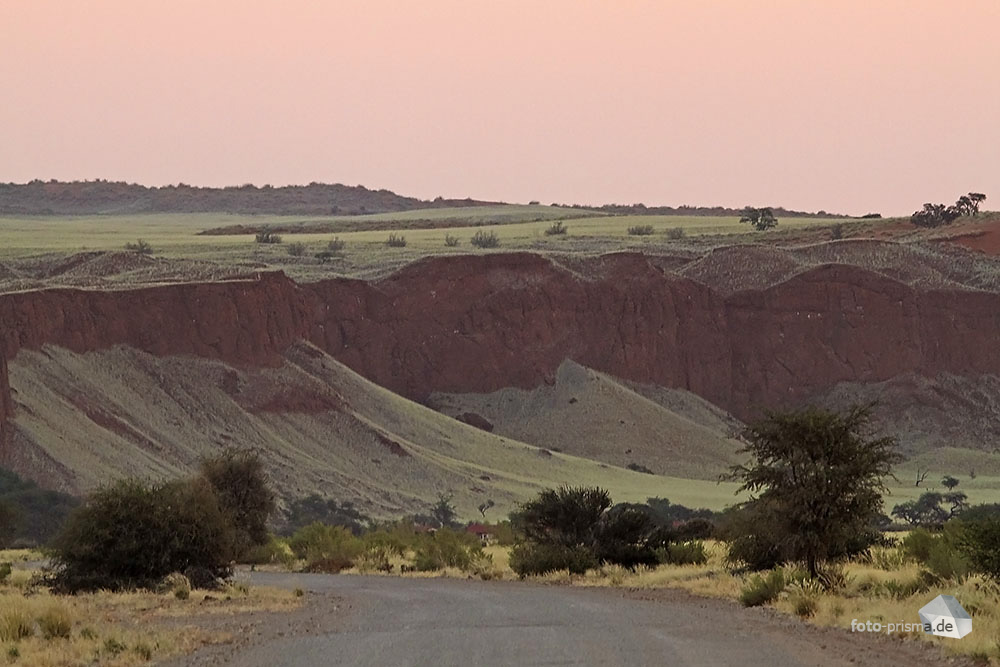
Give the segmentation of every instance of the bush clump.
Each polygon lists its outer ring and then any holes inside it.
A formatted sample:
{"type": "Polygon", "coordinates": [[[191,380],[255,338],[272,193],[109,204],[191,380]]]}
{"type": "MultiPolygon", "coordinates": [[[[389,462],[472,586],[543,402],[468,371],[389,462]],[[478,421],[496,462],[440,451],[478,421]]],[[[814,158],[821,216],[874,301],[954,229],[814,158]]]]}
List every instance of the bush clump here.
{"type": "Polygon", "coordinates": [[[959,547],[974,569],[1000,583],[1000,519],[995,519],[973,522],[967,524],[959,541],[959,547]]]}
{"type": "Polygon", "coordinates": [[[135,243],[126,243],[124,247],[127,251],[134,252],[138,254],[149,255],[153,254],[154,251],[151,245],[146,241],[142,239],[138,239],[135,243]]]}
{"type": "Polygon", "coordinates": [[[667,238],[671,240],[680,240],[684,238],[686,234],[684,228],[680,227],[673,227],[675,228],[668,229],[666,233],[667,238]]]}
{"type": "Polygon", "coordinates": [[[445,245],[448,247],[457,247],[459,244],[459,238],[455,236],[450,234],[446,234],[445,239],[445,245]]]}
{"type": "Polygon", "coordinates": [[[390,233],[385,243],[389,247],[404,247],[408,244],[404,236],[400,234],[390,233]]]}
{"type": "Polygon", "coordinates": [[[549,227],[545,229],[545,235],[549,236],[558,235],[567,235],[568,229],[565,224],[561,221],[554,221],[549,227]]]}
{"type": "Polygon", "coordinates": [[[299,529],[289,540],[289,546],[296,557],[305,561],[306,570],[316,572],[338,573],[342,570],[353,566],[363,550],[362,542],[347,529],[340,526],[331,526],[317,522],[299,529]]]}
{"type": "Polygon", "coordinates": [[[473,236],[470,241],[471,244],[479,248],[495,248],[500,246],[500,240],[496,232],[492,231],[478,230],[473,236]]]}
{"type": "Polygon", "coordinates": [[[57,591],[72,592],[106,589],[152,588],[168,574],[196,567],[204,568],[217,578],[228,578],[236,552],[237,535],[210,484],[202,478],[154,485],[131,480],[124,480],[95,491],[85,504],[69,516],[63,529],[53,541],[52,584],[57,591]]]}
{"type": "Polygon", "coordinates": [[[941,579],[957,579],[966,576],[972,568],[962,548],[967,530],[965,525],[950,521],[940,532],[934,533],[924,528],[917,528],[910,532],[900,545],[901,552],[916,562],[925,566],[934,575],[941,579]]]}
{"type": "Polygon", "coordinates": [[[290,256],[297,257],[305,256],[307,248],[305,244],[300,242],[289,243],[286,248],[287,252],[290,256]]]}
{"type": "Polygon", "coordinates": [[[273,496],[264,477],[260,460],[253,453],[228,450],[219,455],[202,461],[201,475],[190,479],[154,484],[133,480],[123,480],[97,490],[82,505],[71,513],[52,543],[52,565],[49,577],[53,588],[61,593],[106,589],[153,588],[166,576],[175,572],[183,572],[195,587],[211,586],[231,575],[231,563],[249,549],[267,541],[266,521],[274,506],[273,496]]]}
{"type": "Polygon", "coordinates": [[[269,485],[260,456],[256,451],[227,448],[217,455],[203,459],[200,466],[201,475],[211,486],[218,500],[219,506],[235,530],[236,547],[236,557],[241,558],[254,548],[268,543],[270,537],[266,523],[276,508],[275,497],[269,485]]]}
{"type": "Polygon", "coordinates": [[[555,571],[566,570],[573,574],[583,574],[587,571],[598,567],[599,563],[590,549],[580,546],[575,547],[552,544],[521,543],[514,546],[511,552],[509,564],[512,570],[521,578],[534,575],[540,575],[555,571]]]}
{"type": "Polygon", "coordinates": [[[660,562],[665,564],[680,565],[702,565],[708,562],[708,556],[703,542],[699,541],[688,541],[677,543],[669,544],[658,552],[660,562]]]}
{"type": "Polygon", "coordinates": [[[278,244],[282,243],[282,237],[279,235],[271,231],[262,230],[256,233],[255,238],[255,243],[262,244],[278,244]]]}
{"type": "Polygon", "coordinates": [[[754,574],[744,586],[740,594],[740,603],[747,607],[763,606],[777,599],[784,589],[786,584],[784,572],[781,568],[775,568],[765,575],[754,574]]]}
{"type": "Polygon", "coordinates": [[[449,566],[464,570],[468,570],[475,559],[482,555],[482,544],[476,536],[447,528],[441,528],[430,537],[421,541],[415,548],[414,566],[420,572],[439,570],[449,566]]]}
{"type": "Polygon", "coordinates": [[[653,225],[647,225],[640,225],[630,226],[628,229],[628,235],[641,236],[653,235],[655,231],[653,225]]]}
{"type": "Polygon", "coordinates": [[[568,569],[572,572],[605,563],[631,568],[641,565],[654,565],[659,561],[658,550],[669,544],[669,532],[655,525],[648,507],[629,505],[611,506],[611,499],[606,490],[595,487],[563,487],[541,492],[537,498],[522,505],[511,517],[513,525],[524,535],[524,544],[514,547],[519,556],[511,558],[525,574],[535,574],[556,569],[568,569]]]}

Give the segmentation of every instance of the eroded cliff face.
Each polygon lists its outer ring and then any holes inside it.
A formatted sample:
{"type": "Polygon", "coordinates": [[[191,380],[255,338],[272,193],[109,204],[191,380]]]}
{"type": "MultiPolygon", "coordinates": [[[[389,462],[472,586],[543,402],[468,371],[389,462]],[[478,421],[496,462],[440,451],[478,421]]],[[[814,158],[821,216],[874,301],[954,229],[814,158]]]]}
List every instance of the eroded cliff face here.
{"type": "Polygon", "coordinates": [[[923,291],[858,267],[823,265],[764,290],[721,296],[709,286],[662,270],[644,256],[626,254],[596,258],[570,268],[533,254],[491,254],[419,261],[376,283],[345,279],[298,285],[280,274],[264,274],[257,280],[153,287],[126,291],[51,290],[0,295],[0,418],[6,420],[16,408],[6,381],[6,363],[23,348],[37,349],[48,343],[81,352],[125,344],[157,355],[190,354],[247,366],[272,365],[292,342],[305,338],[372,381],[418,401],[432,392],[487,392],[507,386],[533,387],[551,380],[563,358],[626,379],[688,389],[746,419],[760,408],[791,404],[842,381],[876,382],[904,373],[1000,373],[1000,294],[967,290],[923,291]]]}

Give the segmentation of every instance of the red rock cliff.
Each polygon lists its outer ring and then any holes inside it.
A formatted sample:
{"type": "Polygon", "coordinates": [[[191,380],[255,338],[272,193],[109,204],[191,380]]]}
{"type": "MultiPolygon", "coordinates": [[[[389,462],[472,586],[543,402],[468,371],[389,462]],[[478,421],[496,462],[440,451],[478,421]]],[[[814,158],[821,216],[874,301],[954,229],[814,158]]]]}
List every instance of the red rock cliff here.
{"type": "Polygon", "coordinates": [[[598,258],[573,270],[528,253],[424,259],[378,282],[341,279],[299,286],[280,274],[265,274],[261,280],[153,287],[127,291],[52,290],[0,295],[0,424],[13,410],[5,367],[21,348],[54,344],[81,352],[123,343],[156,354],[194,354],[249,365],[272,364],[289,343],[305,337],[373,381],[419,401],[432,391],[488,391],[507,386],[533,387],[550,379],[564,357],[626,379],[689,389],[745,418],[762,406],[787,405],[843,380],[879,382],[904,372],[973,374],[1000,373],[1000,294],[969,291],[920,291],[876,273],[845,266],[823,266],[765,290],[720,296],[711,287],[662,271],[641,256],[621,255],[598,258]]]}

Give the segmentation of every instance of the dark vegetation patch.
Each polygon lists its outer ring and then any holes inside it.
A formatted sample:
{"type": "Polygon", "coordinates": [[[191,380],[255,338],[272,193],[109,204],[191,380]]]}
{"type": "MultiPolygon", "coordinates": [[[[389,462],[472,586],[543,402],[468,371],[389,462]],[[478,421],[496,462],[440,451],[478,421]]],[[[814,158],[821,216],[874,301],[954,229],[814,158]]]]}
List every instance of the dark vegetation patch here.
{"type": "Polygon", "coordinates": [[[80,504],[80,500],[70,495],[56,491],[43,489],[33,482],[22,478],[12,471],[0,467],[0,547],[34,547],[46,544],[59,529],[70,512],[80,504]]]}

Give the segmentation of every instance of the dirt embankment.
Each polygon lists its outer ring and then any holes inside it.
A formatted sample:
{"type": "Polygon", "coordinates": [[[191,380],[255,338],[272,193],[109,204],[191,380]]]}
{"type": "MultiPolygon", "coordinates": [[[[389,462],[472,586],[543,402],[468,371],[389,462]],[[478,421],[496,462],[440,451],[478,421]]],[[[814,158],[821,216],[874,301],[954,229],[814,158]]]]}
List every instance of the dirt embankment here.
{"type": "MultiPolygon", "coordinates": [[[[281,274],[263,274],[259,280],[164,286],[125,291],[48,290],[0,295],[0,359],[11,360],[21,349],[53,344],[80,352],[124,344],[158,355],[191,354],[241,365],[277,364],[279,352],[298,339],[307,339],[368,378],[407,397],[423,400],[432,392],[487,392],[510,386],[529,388],[551,381],[565,358],[624,379],[688,389],[744,418],[761,407],[788,404],[844,381],[877,382],[908,372],[928,375],[1000,373],[1000,348],[994,344],[1000,325],[1000,294],[988,291],[919,289],[864,269],[834,264],[815,267],[764,289],[723,295],[703,283],[666,272],[638,254],[603,257],[572,270],[530,253],[428,259],[415,263],[378,282],[341,279],[299,286],[281,274]]],[[[0,423],[11,414],[13,403],[0,363],[0,423]]]]}

